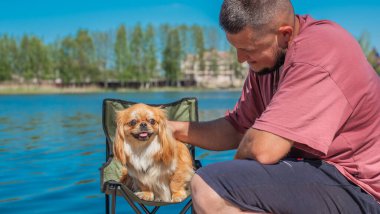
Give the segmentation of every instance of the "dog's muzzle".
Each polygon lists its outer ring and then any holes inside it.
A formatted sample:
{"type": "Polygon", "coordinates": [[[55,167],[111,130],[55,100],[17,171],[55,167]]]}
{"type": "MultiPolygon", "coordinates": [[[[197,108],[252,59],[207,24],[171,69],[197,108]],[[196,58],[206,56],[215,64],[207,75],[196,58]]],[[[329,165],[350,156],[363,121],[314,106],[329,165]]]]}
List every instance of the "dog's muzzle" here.
{"type": "Polygon", "coordinates": [[[142,132],[136,133],[134,133],[132,134],[134,138],[135,138],[140,141],[145,141],[149,140],[149,139],[153,134],[154,133],[143,131],[142,132]]]}

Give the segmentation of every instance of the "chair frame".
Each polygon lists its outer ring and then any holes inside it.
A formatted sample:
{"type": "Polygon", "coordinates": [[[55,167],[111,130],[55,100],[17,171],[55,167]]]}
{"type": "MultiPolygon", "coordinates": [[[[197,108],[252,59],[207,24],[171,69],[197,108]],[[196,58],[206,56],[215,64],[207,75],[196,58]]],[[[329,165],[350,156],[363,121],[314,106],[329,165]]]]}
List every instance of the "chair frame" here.
{"type": "MultiPolygon", "coordinates": [[[[101,173],[101,190],[105,195],[105,204],[106,214],[110,213],[115,214],[116,212],[116,200],[117,196],[122,196],[128,203],[135,213],[139,214],[143,213],[150,214],[155,214],[161,206],[164,206],[178,203],[163,202],[146,201],[139,198],[133,194],[133,192],[124,185],[119,182],[111,180],[103,183],[103,169],[110,164],[114,156],[109,137],[106,135],[106,161],[100,169],[101,173]],[[152,210],[148,210],[147,206],[155,206],[152,210]]],[[[103,99],[102,115],[103,127],[104,132],[107,133],[106,129],[105,120],[106,115],[105,114],[106,102],[110,101],[113,102],[117,102],[129,105],[136,104],[136,102],[120,100],[121,99],[103,99]]],[[[191,97],[189,98],[184,98],[180,100],[173,102],[165,104],[147,104],[153,106],[172,106],[187,100],[195,100],[195,121],[199,121],[198,114],[198,99],[191,97]]],[[[183,201],[179,203],[183,203],[187,199],[188,201],[184,207],[180,210],[179,214],[184,214],[191,208],[193,214],[191,194],[188,198],[183,201]]],[[[195,147],[190,144],[189,148],[192,158],[194,162],[194,167],[197,169],[201,167],[201,162],[195,159],[195,147]]]]}

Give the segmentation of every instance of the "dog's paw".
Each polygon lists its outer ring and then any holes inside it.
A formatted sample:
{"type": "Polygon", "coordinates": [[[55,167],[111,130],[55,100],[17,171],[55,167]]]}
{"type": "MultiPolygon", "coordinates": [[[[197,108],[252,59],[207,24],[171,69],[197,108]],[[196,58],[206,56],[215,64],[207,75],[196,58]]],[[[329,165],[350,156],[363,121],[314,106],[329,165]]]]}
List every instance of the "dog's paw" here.
{"type": "Polygon", "coordinates": [[[140,198],[140,199],[148,201],[152,201],[154,200],[154,196],[153,192],[143,191],[139,192],[137,192],[134,194],[140,198]]]}
{"type": "Polygon", "coordinates": [[[184,200],[187,196],[186,191],[178,191],[180,192],[173,193],[172,196],[172,202],[180,202],[184,200]]]}

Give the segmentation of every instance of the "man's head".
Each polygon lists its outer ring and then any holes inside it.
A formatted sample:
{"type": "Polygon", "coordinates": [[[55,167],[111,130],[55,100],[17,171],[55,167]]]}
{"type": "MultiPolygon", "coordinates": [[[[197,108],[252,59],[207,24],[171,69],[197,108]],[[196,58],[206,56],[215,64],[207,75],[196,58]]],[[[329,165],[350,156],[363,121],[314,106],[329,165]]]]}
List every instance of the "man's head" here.
{"type": "Polygon", "coordinates": [[[289,0],[224,0],[220,14],[220,25],[226,33],[227,39],[237,50],[238,61],[241,63],[247,61],[251,69],[258,73],[267,73],[275,70],[283,64],[288,46],[291,41],[297,33],[297,24],[292,6],[289,0]]]}

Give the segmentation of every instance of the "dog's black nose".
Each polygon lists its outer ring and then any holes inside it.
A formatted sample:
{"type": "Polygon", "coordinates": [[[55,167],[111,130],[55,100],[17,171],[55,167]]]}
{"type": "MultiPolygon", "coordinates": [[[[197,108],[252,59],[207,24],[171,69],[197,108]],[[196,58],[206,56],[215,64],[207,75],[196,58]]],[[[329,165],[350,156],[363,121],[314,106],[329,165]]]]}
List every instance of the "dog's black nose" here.
{"type": "Polygon", "coordinates": [[[140,128],[147,128],[147,123],[141,123],[140,126],[140,128]]]}

